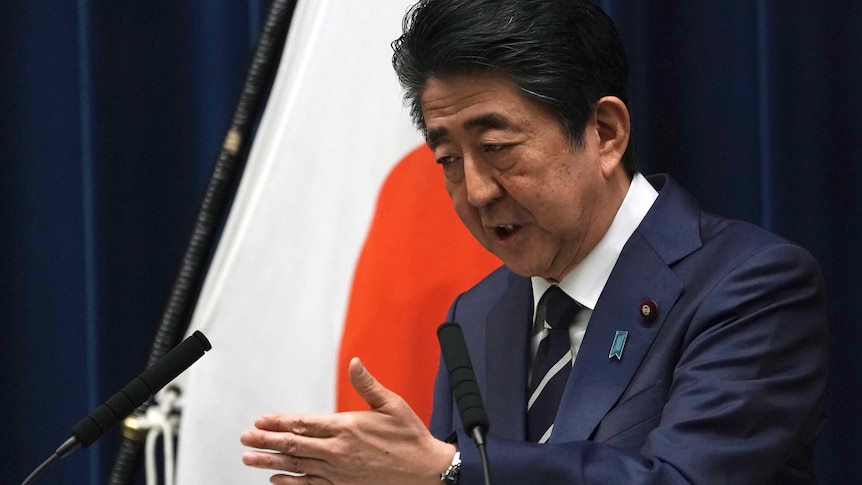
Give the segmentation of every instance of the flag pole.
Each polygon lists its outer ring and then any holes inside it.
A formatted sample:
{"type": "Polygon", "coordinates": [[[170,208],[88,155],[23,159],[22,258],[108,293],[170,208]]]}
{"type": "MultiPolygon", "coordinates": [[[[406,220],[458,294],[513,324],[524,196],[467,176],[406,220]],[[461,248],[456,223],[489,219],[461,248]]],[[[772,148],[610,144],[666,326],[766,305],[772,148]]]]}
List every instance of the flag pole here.
{"type": "MultiPolygon", "coordinates": [[[[249,138],[253,127],[260,115],[273,82],[297,0],[272,0],[258,40],[243,87],[209,181],[188,243],[161,319],[148,360],[148,367],[174,347],[185,333],[206,273],[207,262],[217,242],[219,226],[224,220],[230,205],[230,195],[240,177],[251,142],[249,138]]],[[[135,414],[126,419],[122,439],[109,481],[110,485],[127,485],[132,484],[144,444],[136,419],[144,415],[151,401],[137,409],[135,414]]]]}

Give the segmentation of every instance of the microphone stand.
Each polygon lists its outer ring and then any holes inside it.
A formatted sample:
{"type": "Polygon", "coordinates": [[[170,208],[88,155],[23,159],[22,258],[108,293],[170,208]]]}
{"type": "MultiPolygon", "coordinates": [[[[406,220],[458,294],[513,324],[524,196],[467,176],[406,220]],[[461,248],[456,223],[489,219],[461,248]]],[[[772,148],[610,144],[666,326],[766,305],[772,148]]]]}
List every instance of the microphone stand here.
{"type": "MultiPolygon", "coordinates": [[[[149,367],[177,343],[185,332],[206,272],[206,265],[218,239],[218,229],[229,209],[230,195],[241,175],[242,162],[250,147],[249,135],[259,117],[273,81],[297,0],[273,0],[267,13],[240,96],[209,182],[189,241],[156,334],[148,361],[149,367]]],[[[152,401],[148,401],[124,422],[123,438],[110,477],[109,485],[131,485],[144,445],[140,438],[138,418],[144,415],[152,401]]]]}
{"type": "Polygon", "coordinates": [[[490,485],[490,477],[489,462],[485,442],[485,430],[478,426],[472,428],[471,437],[476,445],[479,452],[480,458],[482,464],[484,481],[485,485],[490,485]]]}

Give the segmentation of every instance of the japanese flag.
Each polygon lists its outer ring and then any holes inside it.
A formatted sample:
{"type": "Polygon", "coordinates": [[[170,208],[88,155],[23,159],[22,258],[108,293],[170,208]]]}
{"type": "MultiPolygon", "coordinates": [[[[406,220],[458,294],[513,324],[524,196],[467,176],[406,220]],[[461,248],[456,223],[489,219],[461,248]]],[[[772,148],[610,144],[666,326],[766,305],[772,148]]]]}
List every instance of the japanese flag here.
{"type": "Polygon", "coordinates": [[[184,375],[177,471],[177,484],[263,483],[273,472],[248,468],[241,464],[240,434],[263,413],[323,413],[367,408],[346,382],[347,360],[358,355],[382,384],[403,396],[427,423],[430,416],[432,385],[439,354],[435,333],[454,297],[501,263],[476,243],[454,214],[444,188],[442,173],[411,123],[391,63],[391,42],[401,34],[401,20],[411,0],[317,0],[298,3],[273,89],[251,151],[238,193],[195,311],[190,330],[202,329],[214,348],[184,375]]]}

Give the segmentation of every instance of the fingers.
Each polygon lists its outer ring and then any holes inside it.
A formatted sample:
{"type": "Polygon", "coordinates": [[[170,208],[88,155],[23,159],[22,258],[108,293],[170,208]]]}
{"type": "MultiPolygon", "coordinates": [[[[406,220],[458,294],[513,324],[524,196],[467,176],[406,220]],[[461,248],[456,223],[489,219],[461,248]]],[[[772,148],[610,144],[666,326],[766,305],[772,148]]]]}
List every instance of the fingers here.
{"type": "Polygon", "coordinates": [[[269,481],[274,485],[333,485],[332,482],[322,477],[306,475],[302,476],[280,475],[274,475],[269,481]]]}
{"type": "Polygon", "coordinates": [[[314,439],[288,432],[274,432],[262,430],[247,430],[241,434],[241,443],[246,446],[264,450],[270,450],[301,457],[317,457],[314,452],[314,439]]]}
{"type": "Polygon", "coordinates": [[[320,451],[315,451],[314,444],[321,445],[320,439],[303,437],[287,433],[272,432],[257,430],[248,430],[241,435],[241,441],[244,445],[258,449],[245,452],[242,456],[243,464],[256,468],[285,471],[290,473],[308,475],[308,477],[301,477],[301,481],[281,479],[277,482],[273,480],[273,483],[330,483],[327,481],[312,480],[312,477],[319,477],[327,475],[331,472],[331,468],[326,461],[317,457],[320,451]]]}
{"type": "Polygon", "coordinates": [[[325,423],[331,422],[331,415],[296,415],[270,414],[258,417],[255,421],[255,427],[262,430],[278,432],[286,432],[306,436],[324,438],[333,436],[334,433],[330,426],[325,423]]]}
{"type": "Polygon", "coordinates": [[[313,476],[321,476],[327,473],[326,462],[312,458],[305,458],[276,452],[253,450],[245,452],[242,456],[242,461],[244,465],[262,469],[274,470],[296,474],[305,474],[313,476]]]}
{"type": "MultiPolygon", "coordinates": [[[[380,384],[365,368],[359,359],[355,358],[349,363],[348,374],[351,384],[372,410],[314,415],[292,415],[272,414],[260,416],[255,422],[255,429],[245,431],[241,436],[242,445],[253,448],[242,455],[244,465],[265,469],[302,474],[304,476],[274,475],[271,480],[274,484],[328,485],[352,483],[369,484],[368,476],[393,475],[381,483],[405,483],[404,463],[416,457],[417,453],[410,451],[417,445],[423,450],[428,450],[427,442],[433,439],[425,426],[403,399],[380,384]]],[[[420,465],[426,465],[427,457],[422,456],[420,465]]],[[[443,459],[451,460],[451,454],[443,459]]]]}
{"type": "Polygon", "coordinates": [[[317,460],[309,458],[303,458],[276,452],[254,450],[245,452],[242,456],[242,461],[244,465],[262,469],[285,471],[292,473],[305,474],[320,473],[321,463],[317,460]]]}
{"type": "Polygon", "coordinates": [[[349,363],[348,374],[351,384],[357,392],[370,407],[373,410],[378,410],[389,404],[396,395],[384,387],[369,373],[358,357],[354,357],[349,363]]]}

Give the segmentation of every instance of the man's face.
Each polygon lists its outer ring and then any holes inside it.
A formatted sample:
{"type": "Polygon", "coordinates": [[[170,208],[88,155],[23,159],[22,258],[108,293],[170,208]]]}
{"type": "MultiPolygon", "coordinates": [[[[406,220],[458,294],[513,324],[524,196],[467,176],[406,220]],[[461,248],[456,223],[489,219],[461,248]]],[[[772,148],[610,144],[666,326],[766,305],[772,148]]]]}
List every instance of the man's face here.
{"type": "Polygon", "coordinates": [[[552,112],[546,107],[523,96],[512,82],[501,75],[456,75],[430,79],[420,101],[428,133],[427,141],[444,172],[446,187],[458,216],[481,244],[498,257],[514,272],[523,276],[540,276],[557,282],[588,254],[605,233],[619,205],[611,195],[599,148],[600,141],[595,113],[587,124],[584,134],[584,146],[575,148],[552,112]]]}

